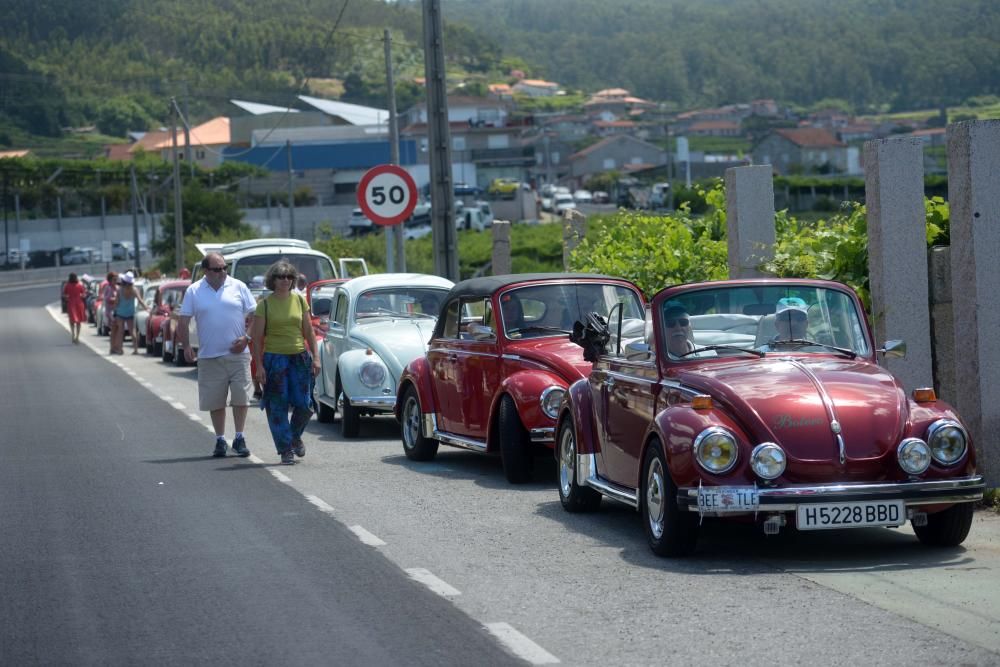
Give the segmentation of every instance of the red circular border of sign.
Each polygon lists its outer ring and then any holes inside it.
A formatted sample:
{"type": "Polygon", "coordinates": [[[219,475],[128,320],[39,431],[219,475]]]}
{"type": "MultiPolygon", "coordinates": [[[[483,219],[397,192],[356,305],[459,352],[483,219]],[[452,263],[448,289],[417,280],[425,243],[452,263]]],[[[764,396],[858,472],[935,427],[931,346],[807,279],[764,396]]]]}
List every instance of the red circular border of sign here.
{"type": "Polygon", "coordinates": [[[374,167],[367,171],[359,181],[357,193],[357,199],[359,206],[365,214],[374,224],[382,226],[391,226],[401,223],[411,215],[416,206],[418,197],[416,184],[411,175],[404,169],[396,165],[387,164],[374,167]],[[409,190],[410,200],[406,208],[398,215],[391,218],[386,218],[376,215],[368,205],[365,193],[370,182],[377,176],[384,173],[392,173],[400,177],[404,182],[409,190]]]}

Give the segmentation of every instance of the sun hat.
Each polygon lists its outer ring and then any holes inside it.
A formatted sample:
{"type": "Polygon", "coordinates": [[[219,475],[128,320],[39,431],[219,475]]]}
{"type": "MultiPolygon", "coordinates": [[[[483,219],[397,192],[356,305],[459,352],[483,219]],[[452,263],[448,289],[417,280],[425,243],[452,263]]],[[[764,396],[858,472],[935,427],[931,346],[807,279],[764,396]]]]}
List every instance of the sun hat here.
{"type": "Polygon", "coordinates": [[[807,315],[808,311],[808,307],[803,299],[796,297],[786,297],[778,300],[776,307],[776,314],[779,315],[785,312],[792,311],[797,311],[807,315]]]}
{"type": "Polygon", "coordinates": [[[134,274],[130,271],[128,271],[122,275],[121,278],[122,283],[127,284],[134,284],[134,274]]]}

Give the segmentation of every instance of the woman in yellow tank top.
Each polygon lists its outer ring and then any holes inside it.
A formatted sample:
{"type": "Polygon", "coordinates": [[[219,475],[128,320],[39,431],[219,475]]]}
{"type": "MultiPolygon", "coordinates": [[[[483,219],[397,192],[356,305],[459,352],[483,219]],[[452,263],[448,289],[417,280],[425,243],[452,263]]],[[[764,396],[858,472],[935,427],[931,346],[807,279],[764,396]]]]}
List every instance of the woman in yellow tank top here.
{"type": "Polygon", "coordinates": [[[269,426],[275,446],[283,464],[294,464],[295,456],[304,457],[305,449],[301,436],[312,415],[310,407],[313,380],[320,370],[315,338],[305,297],[293,290],[298,276],[297,269],[286,260],[279,260],[268,269],[265,278],[265,286],[273,292],[258,303],[251,331],[252,353],[256,368],[256,379],[263,387],[260,405],[266,412],[269,426]],[[289,421],[289,407],[293,413],[289,421]]]}

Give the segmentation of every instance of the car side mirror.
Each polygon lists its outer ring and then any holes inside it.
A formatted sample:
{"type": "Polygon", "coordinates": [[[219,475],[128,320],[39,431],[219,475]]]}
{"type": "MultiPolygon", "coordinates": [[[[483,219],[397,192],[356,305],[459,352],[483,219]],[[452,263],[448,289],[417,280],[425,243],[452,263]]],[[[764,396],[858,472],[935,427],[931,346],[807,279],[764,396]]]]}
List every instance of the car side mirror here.
{"type": "Polygon", "coordinates": [[[890,340],[885,343],[884,347],[878,350],[885,358],[905,358],[906,354],[906,343],[902,340],[890,340]]]}
{"type": "Polygon", "coordinates": [[[466,331],[473,340],[482,341],[493,340],[497,337],[494,331],[491,327],[481,324],[471,323],[466,326],[466,331]]]}
{"type": "Polygon", "coordinates": [[[314,298],[312,304],[312,315],[318,317],[331,314],[332,299],[328,298],[314,298]]]}

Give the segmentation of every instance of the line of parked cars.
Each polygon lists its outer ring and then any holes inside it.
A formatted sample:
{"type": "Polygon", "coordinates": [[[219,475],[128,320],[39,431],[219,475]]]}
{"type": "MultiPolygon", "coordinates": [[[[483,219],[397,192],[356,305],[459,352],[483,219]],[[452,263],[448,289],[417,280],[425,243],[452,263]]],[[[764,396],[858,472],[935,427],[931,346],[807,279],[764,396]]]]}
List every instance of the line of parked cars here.
{"type": "MultiPolygon", "coordinates": [[[[399,421],[403,453],[414,462],[431,461],[443,445],[500,457],[507,480],[518,485],[532,478],[536,456],[554,456],[558,471],[557,493],[562,507],[572,513],[595,512],[607,498],[639,511],[647,542],[656,555],[681,556],[693,553],[704,520],[758,523],[764,533],[911,525],[920,542],[933,546],[957,546],[968,536],[974,503],[985,493],[969,431],[958,414],[928,387],[907,391],[877,360],[906,354],[902,340],[877,345],[860,299],[848,286],[825,280],[763,279],[706,282],[667,287],[649,299],[627,279],[591,274],[527,274],[473,278],[456,283],[422,274],[365,275],[348,280],[337,276],[331,260],[304,247],[274,245],[273,239],[222,248],[232,274],[261,291],[256,278],[278,257],[290,259],[311,281],[307,296],[316,331],[322,371],[314,384],[314,400],[319,422],[339,420],[342,437],[358,437],[364,419],[392,413],[399,421]]],[[[164,281],[144,288],[153,308],[145,329],[146,345],[180,352],[155,332],[154,317],[169,331],[185,281],[164,281]]]]}

